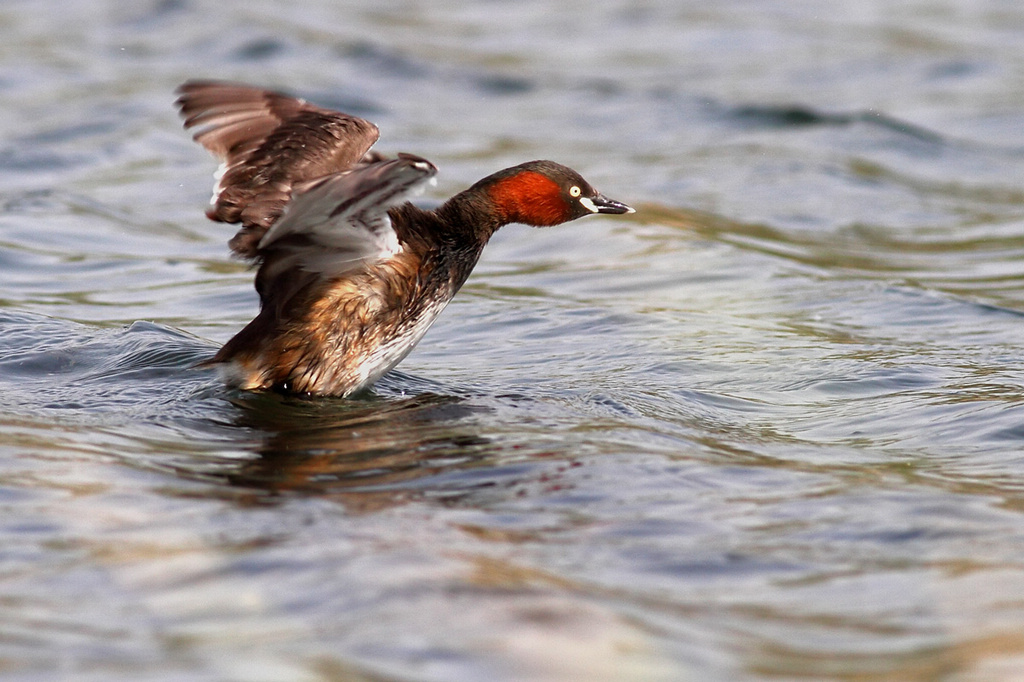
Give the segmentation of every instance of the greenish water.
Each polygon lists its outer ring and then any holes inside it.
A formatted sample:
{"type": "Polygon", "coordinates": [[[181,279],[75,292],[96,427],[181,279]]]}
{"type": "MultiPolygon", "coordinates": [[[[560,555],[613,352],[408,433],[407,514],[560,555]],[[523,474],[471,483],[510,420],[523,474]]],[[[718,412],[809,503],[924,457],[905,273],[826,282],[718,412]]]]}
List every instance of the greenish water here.
{"type": "Polygon", "coordinates": [[[1024,675],[1024,302],[1024,8],[1009,2],[894,2],[828,7],[816,2],[467,3],[171,2],[10,2],[0,8],[0,454],[0,677],[22,680],[1015,680],[1024,675]],[[257,308],[249,270],[227,256],[230,228],[204,220],[214,164],[180,127],[172,107],[174,86],[192,77],[234,78],[272,86],[373,119],[382,128],[381,152],[417,152],[440,165],[439,186],[423,199],[435,203],[500,167],[547,157],[573,166],[604,192],[639,208],[634,216],[579,221],[548,231],[510,225],[497,234],[473,277],[413,354],[368,397],[346,402],[227,392],[211,372],[191,368],[248,321],[257,308]]]}

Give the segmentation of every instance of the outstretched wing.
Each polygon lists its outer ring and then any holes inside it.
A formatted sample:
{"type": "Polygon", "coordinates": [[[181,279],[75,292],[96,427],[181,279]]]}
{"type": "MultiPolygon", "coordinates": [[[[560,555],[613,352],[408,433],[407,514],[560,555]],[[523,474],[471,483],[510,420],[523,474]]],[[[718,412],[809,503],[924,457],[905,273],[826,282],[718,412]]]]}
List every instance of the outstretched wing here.
{"type": "Polygon", "coordinates": [[[401,252],[402,246],[392,224],[387,210],[423,190],[438,171],[427,159],[401,153],[397,159],[361,165],[352,170],[334,174],[296,186],[281,216],[266,232],[257,245],[256,255],[262,262],[255,281],[265,308],[278,309],[286,304],[296,292],[315,282],[331,280],[364,267],[370,263],[390,258],[401,252]]]}
{"type": "Polygon", "coordinates": [[[375,125],[360,118],[316,106],[283,94],[241,84],[212,81],[190,81],[180,86],[177,103],[187,129],[198,128],[193,138],[221,160],[208,217],[217,221],[242,224],[242,228],[229,244],[239,256],[257,258],[257,248],[269,228],[278,219],[296,187],[322,177],[351,169],[362,159],[380,135],[375,125]]]}

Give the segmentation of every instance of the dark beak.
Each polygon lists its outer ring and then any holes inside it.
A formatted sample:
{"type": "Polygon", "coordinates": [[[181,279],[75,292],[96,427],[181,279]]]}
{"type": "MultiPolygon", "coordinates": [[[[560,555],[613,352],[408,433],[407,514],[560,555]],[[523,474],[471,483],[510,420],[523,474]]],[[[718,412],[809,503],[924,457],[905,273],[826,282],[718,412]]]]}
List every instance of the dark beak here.
{"type": "Polygon", "coordinates": [[[625,204],[608,198],[602,194],[598,194],[591,198],[597,213],[608,214],[622,214],[635,213],[636,210],[625,204]]]}

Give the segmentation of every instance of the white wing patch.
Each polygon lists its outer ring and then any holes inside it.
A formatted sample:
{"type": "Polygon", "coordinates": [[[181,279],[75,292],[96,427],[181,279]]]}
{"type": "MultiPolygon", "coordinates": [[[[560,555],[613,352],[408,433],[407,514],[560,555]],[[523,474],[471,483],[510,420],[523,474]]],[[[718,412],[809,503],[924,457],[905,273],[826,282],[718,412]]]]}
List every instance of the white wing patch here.
{"type": "Polygon", "coordinates": [[[229,165],[226,161],[222,161],[213,175],[215,182],[213,191],[210,202],[211,205],[216,205],[224,189],[222,183],[222,179],[229,169],[229,165]]]}

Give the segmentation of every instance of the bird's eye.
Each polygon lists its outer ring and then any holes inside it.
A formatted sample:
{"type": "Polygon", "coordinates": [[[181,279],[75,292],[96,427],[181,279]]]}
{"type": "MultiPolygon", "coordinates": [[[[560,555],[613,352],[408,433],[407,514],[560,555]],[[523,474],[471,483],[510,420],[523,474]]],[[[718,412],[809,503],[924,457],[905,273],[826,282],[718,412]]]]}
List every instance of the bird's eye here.
{"type": "Polygon", "coordinates": [[[575,197],[579,197],[581,194],[581,188],[578,186],[572,186],[569,191],[570,195],[575,198],[575,197]]]}

